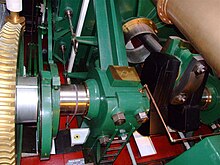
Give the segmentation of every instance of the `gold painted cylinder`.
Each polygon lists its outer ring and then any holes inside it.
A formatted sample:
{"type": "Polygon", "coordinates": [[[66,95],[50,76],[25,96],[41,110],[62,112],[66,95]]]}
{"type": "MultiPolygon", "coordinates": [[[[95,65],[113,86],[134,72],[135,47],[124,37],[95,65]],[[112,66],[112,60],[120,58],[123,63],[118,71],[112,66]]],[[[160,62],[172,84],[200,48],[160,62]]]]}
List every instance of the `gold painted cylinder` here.
{"type": "Polygon", "coordinates": [[[158,14],[162,21],[166,23],[172,23],[178,28],[197,50],[205,59],[209,65],[213,68],[219,78],[220,76],[220,50],[219,52],[220,44],[220,7],[220,0],[158,0],[157,5],[158,14]]]}

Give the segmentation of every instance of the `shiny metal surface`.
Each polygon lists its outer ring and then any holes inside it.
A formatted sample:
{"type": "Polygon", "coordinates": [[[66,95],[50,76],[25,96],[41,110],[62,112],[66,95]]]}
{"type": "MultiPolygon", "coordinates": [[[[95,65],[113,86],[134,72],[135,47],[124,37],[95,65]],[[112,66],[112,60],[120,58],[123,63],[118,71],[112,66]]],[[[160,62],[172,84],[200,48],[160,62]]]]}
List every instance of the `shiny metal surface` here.
{"type": "Polygon", "coordinates": [[[150,52],[154,51],[152,52],[160,52],[162,48],[162,47],[158,41],[156,40],[154,36],[150,35],[142,35],[138,36],[138,39],[142,42],[146,49],[150,51],[150,52]]]}
{"type": "Polygon", "coordinates": [[[161,46],[157,41],[157,35],[156,37],[157,30],[156,25],[151,20],[144,18],[137,18],[127,22],[123,25],[123,29],[126,47],[127,56],[128,58],[128,62],[133,63],[140,63],[144,62],[146,58],[150,55],[150,51],[159,51],[163,48],[161,46]]]}
{"type": "Polygon", "coordinates": [[[37,78],[35,77],[19,77],[17,82],[16,89],[16,123],[24,123],[37,122],[37,118],[38,100],[38,91],[37,78]]]}
{"type": "Polygon", "coordinates": [[[87,114],[89,106],[89,92],[85,85],[74,84],[72,85],[62,85],[60,91],[60,111],[61,115],[83,115],[87,114]]]}
{"type": "Polygon", "coordinates": [[[202,104],[201,110],[207,110],[208,106],[212,103],[212,98],[213,100],[212,95],[208,88],[206,86],[205,89],[204,89],[201,102],[202,104]]]}
{"type": "Polygon", "coordinates": [[[206,61],[215,71],[218,76],[220,76],[220,63],[219,65],[220,57],[219,47],[220,39],[220,17],[219,19],[220,12],[219,8],[220,4],[220,0],[162,0],[158,0],[157,6],[158,14],[164,22],[168,23],[172,23],[177,26],[177,27],[185,36],[197,50],[204,57],[206,61]],[[160,16],[163,15],[163,17],[160,16]]]}
{"type": "Polygon", "coordinates": [[[25,18],[24,17],[20,17],[18,12],[10,12],[10,14],[7,18],[6,16],[6,21],[9,22],[11,22],[13,24],[21,24],[23,27],[25,24],[25,18]]]}

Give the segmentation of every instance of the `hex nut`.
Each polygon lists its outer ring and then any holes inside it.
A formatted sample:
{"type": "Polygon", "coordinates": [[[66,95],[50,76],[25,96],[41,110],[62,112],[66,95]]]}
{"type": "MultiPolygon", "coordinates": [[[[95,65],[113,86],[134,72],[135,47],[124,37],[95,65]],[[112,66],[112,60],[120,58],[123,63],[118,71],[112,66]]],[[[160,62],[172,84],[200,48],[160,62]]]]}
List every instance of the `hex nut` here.
{"type": "Polygon", "coordinates": [[[105,136],[104,136],[100,138],[99,141],[101,145],[107,145],[107,144],[109,141],[109,137],[105,136]]]}
{"type": "Polygon", "coordinates": [[[126,120],[125,116],[123,112],[118,112],[120,113],[117,113],[113,115],[112,114],[112,118],[116,126],[117,125],[118,126],[124,124],[126,120]]]}
{"type": "Polygon", "coordinates": [[[207,68],[203,65],[201,64],[199,64],[195,66],[194,71],[195,75],[197,76],[203,74],[205,71],[206,73],[207,68]]]}
{"type": "Polygon", "coordinates": [[[149,119],[146,112],[139,112],[138,115],[137,113],[135,117],[138,123],[144,123],[149,120],[149,119]]]}

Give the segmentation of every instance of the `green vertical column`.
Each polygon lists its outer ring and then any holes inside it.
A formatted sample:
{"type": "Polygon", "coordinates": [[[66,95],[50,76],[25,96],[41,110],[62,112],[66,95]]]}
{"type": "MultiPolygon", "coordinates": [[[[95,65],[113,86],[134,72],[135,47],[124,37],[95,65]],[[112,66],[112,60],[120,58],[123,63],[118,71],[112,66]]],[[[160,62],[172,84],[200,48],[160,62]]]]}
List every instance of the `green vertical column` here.
{"type": "Polygon", "coordinates": [[[42,71],[43,71],[43,62],[42,47],[42,41],[41,37],[42,35],[42,31],[41,27],[38,27],[38,68],[39,72],[42,71]]]}
{"type": "Polygon", "coordinates": [[[48,10],[48,14],[47,18],[48,24],[48,63],[53,63],[52,54],[52,45],[53,41],[52,36],[53,38],[52,27],[52,7],[51,0],[48,0],[48,5],[47,3],[48,10]]]}
{"type": "Polygon", "coordinates": [[[16,164],[19,165],[20,165],[21,157],[22,149],[22,145],[23,131],[23,124],[16,124],[16,155],[17,153],[16,160],[16,164]]]}
{"type": "Polygon", "coordinates": [[[18,70],[19,76],[23,76],[24,74],[24,38],[23,33],[20,38],[19,49],[19,54],[18,61],[19,59],[18,64],[18,70]]]}
{"type": "Polygon", "coordinates": [[[109,28],[112,30],[111,35],[112,33],[113,44],[115,45],[115,49],[116,53],[114,51],[113,58],[115,63],[121,66],[128,66],[126,51],[124,40],[124,37],[122,29],[121,17],[120,12],[118,6],[118,1],[111,0],[106,2],[111,3],[106,5],[109,6],[110,6],[110,11],[112,18],[112,24],[113,26],[109,28]]]}
{"type": "Polygon", "coordinates": [[[113,65],[128,66],[127,58],[126,53],[124,39],[123,35],[122,28],[120,13],[118,8],[117,1],[111,0],[112,1],[106,0],[94,0],[94,5],[96,18],[97,32],[100,57],[100,61],[101,69],[107,70],[105,69],[107,69],[109,65],[113,65]]]}

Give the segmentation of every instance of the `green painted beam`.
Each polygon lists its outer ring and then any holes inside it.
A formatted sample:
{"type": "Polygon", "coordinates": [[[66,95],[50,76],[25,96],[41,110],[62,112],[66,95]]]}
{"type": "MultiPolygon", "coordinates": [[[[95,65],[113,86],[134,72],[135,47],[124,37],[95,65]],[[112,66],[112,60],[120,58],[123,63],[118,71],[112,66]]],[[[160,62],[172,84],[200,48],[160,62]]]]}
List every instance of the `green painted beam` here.
{"type": "Polygon", "coordinates": [[[16,165],[20,165],[21,164],[21,160],[22,146],[23,131],[23,124],[16,124],[16,155],[17,153],[16,160],[16,165]]]}
{"type": "Polygon", "coordinates": [[[18,68],[17,73],[18,71],[19,76],[24,76],[24,36],[22,35],[20,39],[19,47],[19,51],[18,64],[18,68]]]}
{"type": "Polygon", "coordinates": [[[94,46],[98,46],[97,39],[96,37],[92,36],[79,36],[81,37],[76,37],[77,42],[83,44],[91,45],[94,46]]]}
{"type": "Polygon", "coordinates": [[[128,66],[124,40],[122,29],[122,25],[120,19],[120,15],[117,3],[117,1],[111,0],[113,1],[103,0],[94,0],[94,5],[96,18],[97,34],[99,47],[100,61],[101,69],[107,70],[105,69],[107,69],[109,65],[113,65],[128,66]]]}
{"type": "Polygon", "coordinates": [[[42,47],[42,41],[41,37],[42,35],[42,31],[41,27],[38,27],[38,68],[39,72],[42,71],[43,71],[43,62],[42,47]]]}
{"type": "Polygon", "coordinates": [[[53,52],[52,54],[53,48],[52,49],[53,38],[52,40],[53,36],[52,21],[52,10],[51,5],[52,7],[51,0],[48,0],[48,11],[47,15],[48,15],[47,19],[48,23],[48,63],[53,63],[53,54],[52,56],[53,52]]]}

